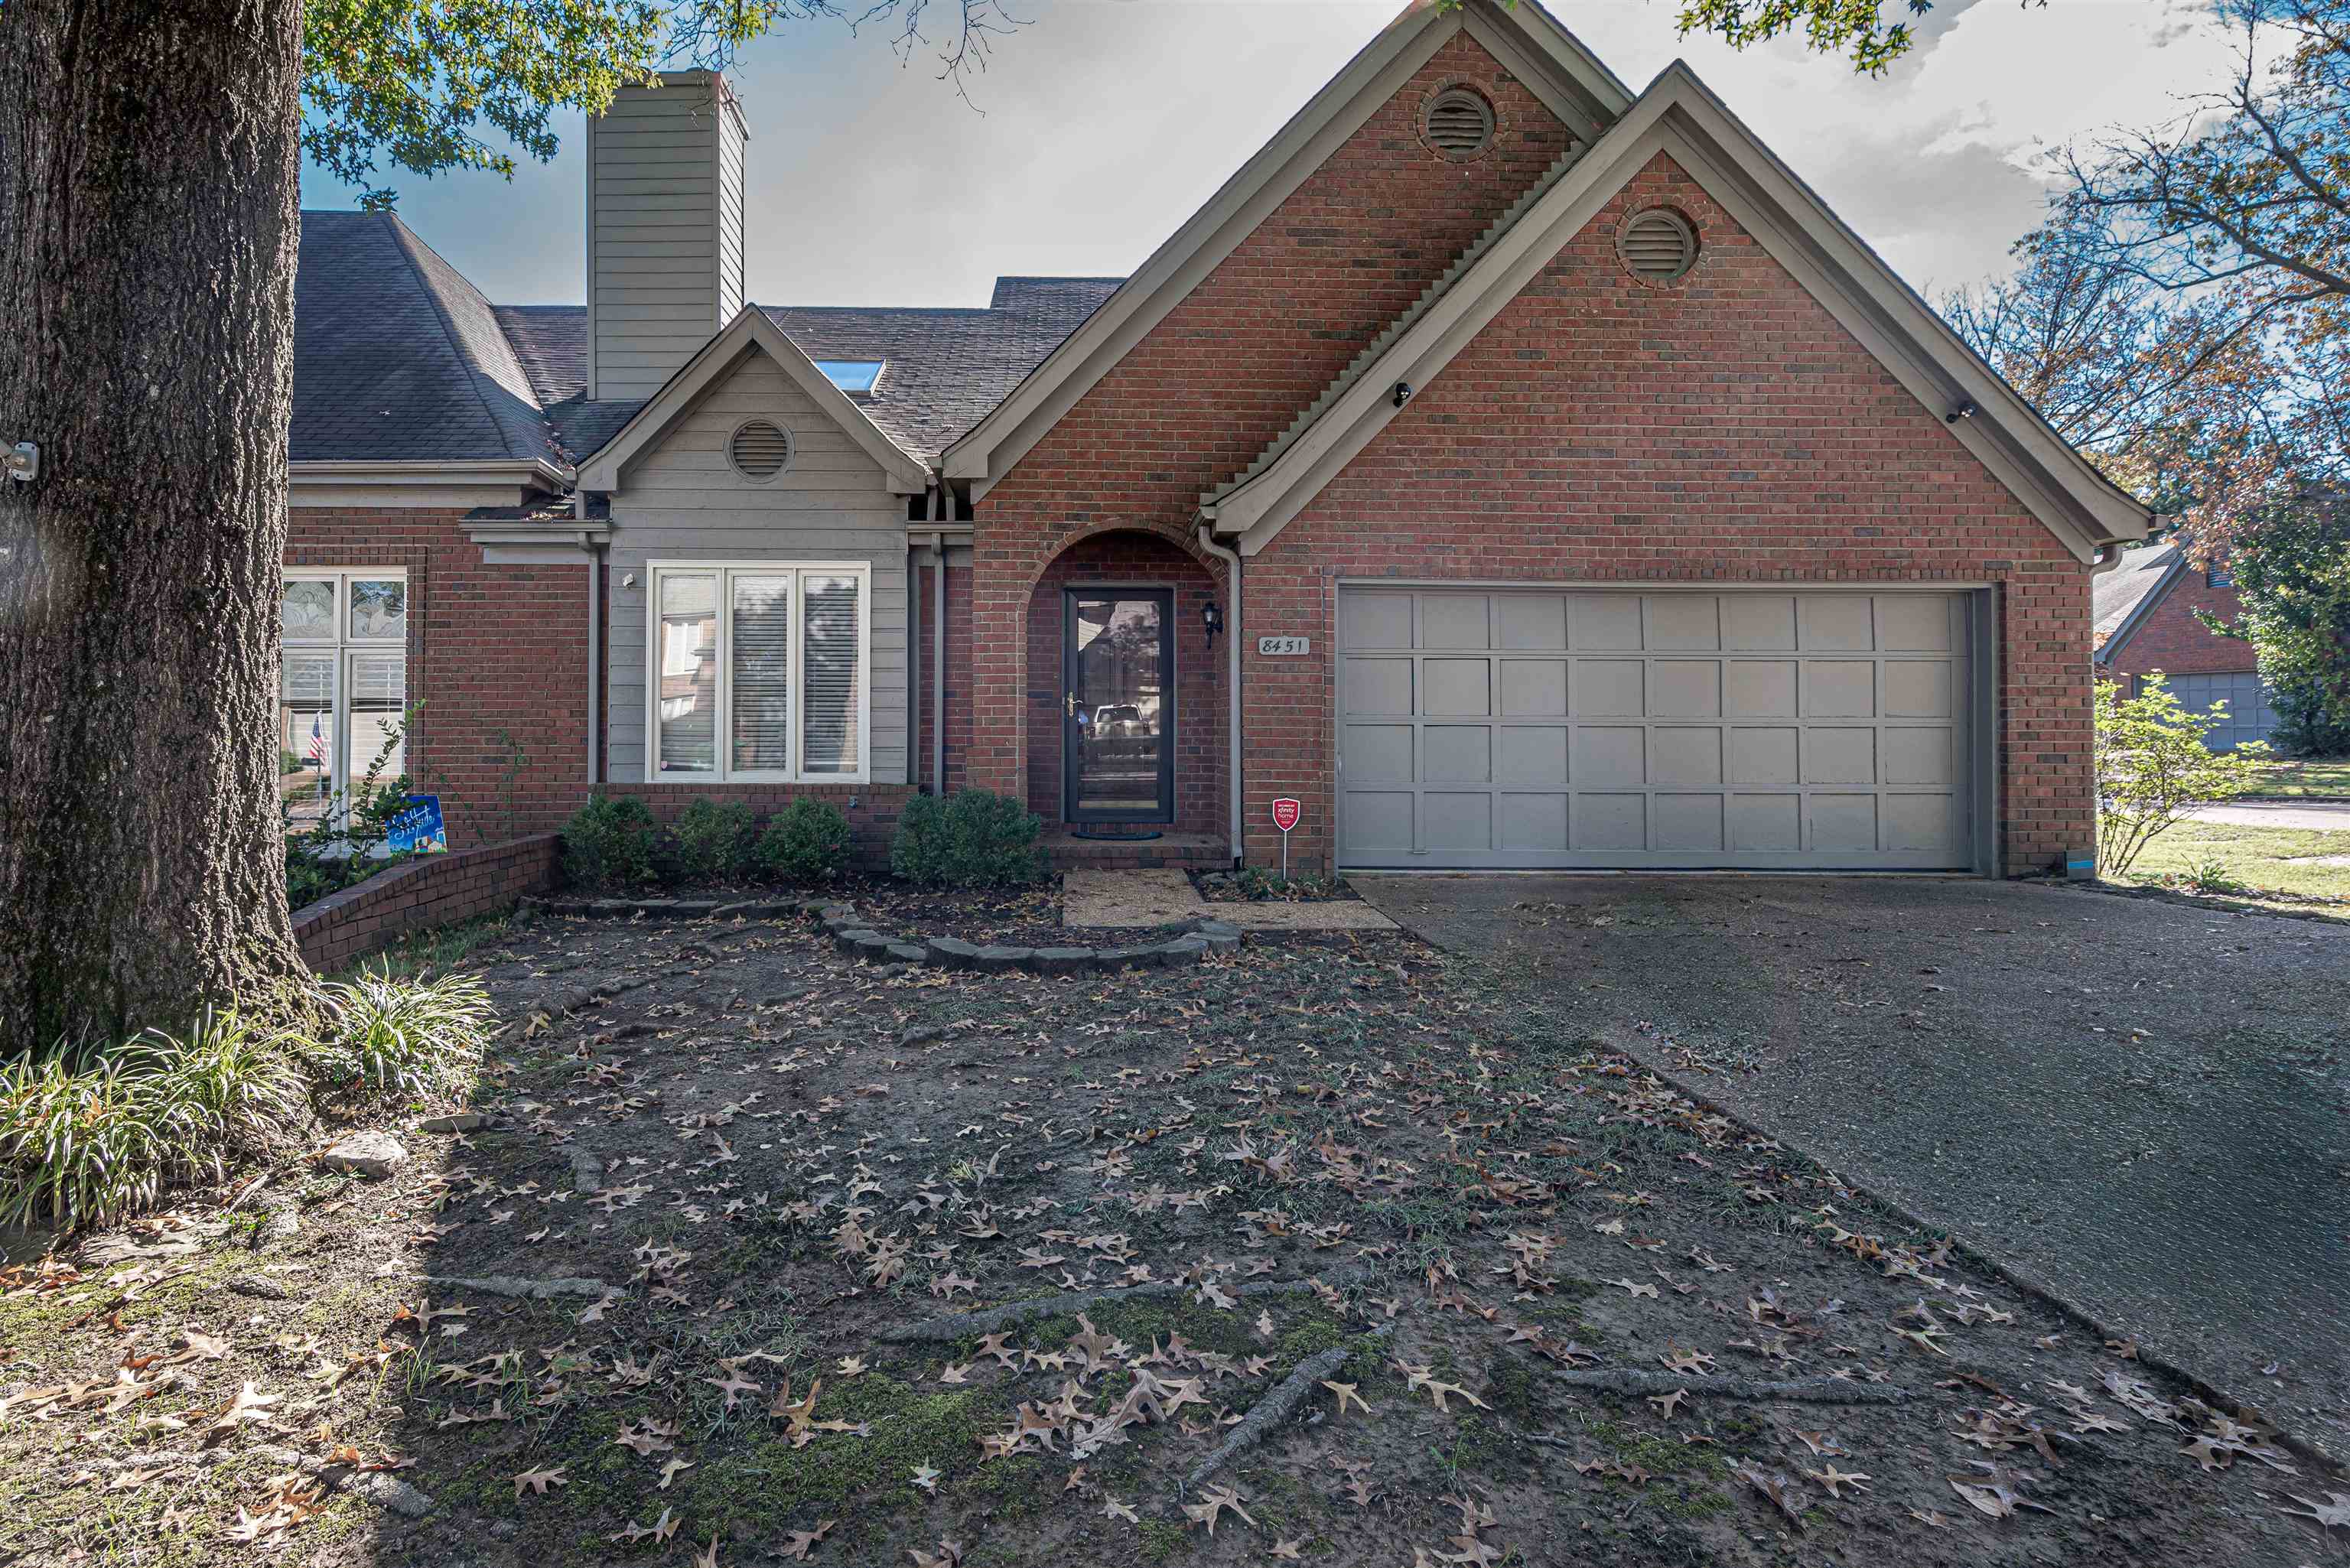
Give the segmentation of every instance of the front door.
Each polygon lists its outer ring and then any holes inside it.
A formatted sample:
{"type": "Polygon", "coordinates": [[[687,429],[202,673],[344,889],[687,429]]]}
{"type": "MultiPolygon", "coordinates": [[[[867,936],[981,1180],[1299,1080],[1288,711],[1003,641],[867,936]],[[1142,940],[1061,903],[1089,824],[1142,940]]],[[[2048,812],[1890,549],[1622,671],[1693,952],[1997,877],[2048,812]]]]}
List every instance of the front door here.
{"type": "Polygon", "coordinates": [[[1065,589],[1064,687],[1064,813],[1071,823],[1162,823],[1173,821],[1173,642],[1171,589],[1065,589]]]}

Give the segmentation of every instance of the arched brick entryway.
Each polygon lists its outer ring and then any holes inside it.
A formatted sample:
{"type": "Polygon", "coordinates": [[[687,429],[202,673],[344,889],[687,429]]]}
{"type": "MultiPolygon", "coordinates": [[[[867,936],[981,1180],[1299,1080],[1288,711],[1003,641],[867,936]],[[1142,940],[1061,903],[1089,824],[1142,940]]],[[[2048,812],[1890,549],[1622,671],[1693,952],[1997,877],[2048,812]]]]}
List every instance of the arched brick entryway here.
{"type": "Polygon", "coordinates": [[[1215,578],[1191,553],[1162,535],[1139,530],[1117,530],[1092,535],[1075,542],[1045,566],[1030,593],[1026,620],[1026,795],[1029,808],[1055,826],[1066,821],[1063,784],[1065,719],[1063,665],[1066,589],[1083,587],[1160,587],[1171,590],[1175,672],[1173,732],[1175,821],[1158,825],[1173,833],[1211,834],[1225,831],[1225,651],[1221,641],[1210,647],[1202,611],[1221,597],[1215,578]]]}

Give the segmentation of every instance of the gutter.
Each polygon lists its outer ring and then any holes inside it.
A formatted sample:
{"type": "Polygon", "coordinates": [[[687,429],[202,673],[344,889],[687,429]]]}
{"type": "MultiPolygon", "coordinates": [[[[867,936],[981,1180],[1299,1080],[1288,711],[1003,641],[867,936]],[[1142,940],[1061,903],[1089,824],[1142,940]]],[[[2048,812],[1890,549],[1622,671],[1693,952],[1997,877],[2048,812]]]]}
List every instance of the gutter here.
{"type": "Polygon", "coordinates": [[[1236,869],[1245,864],[1243,764],[1243,713],[1241,633],[1243,623],[1243,561],[1237,551],[1216,543],[1211,523],[1201,522],[1196,532],[1201,548],[1228,566],[1228,606],[1226,619],[1228,666],[1228,805],[1232,867],[1236,869]]]}
{"type": "Polygon", "coordinates": [[[588,653],[586,768],[588,784],[592,792],[600,782],[601,629],[603,545],[598,533],[588,526],[588,493],[575,489],[572,498],[573,518],[582,525],[577,531],[577,541],[588,558],[587,646],[588,653]]]}

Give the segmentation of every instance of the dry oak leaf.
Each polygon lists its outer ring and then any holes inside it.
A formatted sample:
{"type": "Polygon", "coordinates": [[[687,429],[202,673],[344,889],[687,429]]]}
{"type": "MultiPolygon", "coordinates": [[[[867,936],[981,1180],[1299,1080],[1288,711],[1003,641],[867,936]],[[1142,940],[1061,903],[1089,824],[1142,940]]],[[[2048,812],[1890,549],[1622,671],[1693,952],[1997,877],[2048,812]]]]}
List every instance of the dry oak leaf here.
{"type": "Polygon", "coordinates": [[[1302,1549],[1305,1542],[1304,1539],[1277,1541],[1271,1550],[1271,1555],[1274,1560],[1294,1561],[1302,1561],[1302,1549]]]}
{"type": "Polygon", "coordinates": [[[526,1490],[536,1495],[544,1495],[550,1484],[558,1487],[567,1485],[564,1471],[568,1467],[559,1466],[551,1469],[540,1470],[526,1470],[514,1477],[515,1497],[518,1501],[526,1490]]]}
{"type": "Polygon", "coordinates": [[[828,1532],[837,1521],[832,1520],[822,1520],[812,1531],[790,1532],[787,1543],[779,1552],[782,1557],[796,1561],[806,1561],[813,1549],[828,1532]]]}
{"type": "Polygon", "coordinates": [[[1687,1388],[1676,1388],[1665,1396],[1648,1397],[1646,1401],[1658,1407],[1662,1417],[1669,1420],[1674,1416],[1680,1403],[1690,1397],[1687,1388]]]}
{"type": "Polygon", "coordinates": [[[1749,1462],[1742,1461],[1732,1467],[1732,1475],[1759,1492],[1799,1529],[1804,1527],[1801,1510],[1794,1503],[1793,1482],[1783,1473],[1766,1471],[1749,1462]]]}
{"type": "Polygon", "coordinates": [[[665,1507],[652,1526],[639,1525],[631,1521],[623,1530],[605,1539],[617,1543],[632,1544],[648,1538],[658,1543],[664,1543],[673,1536],[680,1525],[671,1509],[665,1507]]]}
{"type": "Polygon", "coordinates": [[[669,1489],[675,1476],[685,1469],[693,1468],[694,1462],[674,1458],[663,1463],[656,1489],[665,1490],[669,1489]]]}
{"type": "Polygon", "coordinates": [[[1212,1536],[1221,1511],[1229,1509],[1253,1528],[1256,1522],[1242,1505],[1243,1500],[1234,1488],[1216,1486],[1206,1488],[1201,1503],[1184,1505],[1183,1511],[1192,1521],[1204,1523],[1209,1535],[1212,1536]]]}
{"type": "Polygon", "coordinates": [[[1840,1499],[1845,1495],[1841,1489],[1848,1487],[1856,1493],[1872,1490],[1866,1484],[1871,1479],[1867,1474],[1857,1472],[1841,1472],[1831,1463],[1823,1470],[1803,1469],[1802,1474],[1824,1486],[1832,1498],[1840,1499]]]}
{"type": "MultiPolygon", "coordinates": [[[[693,1559],[693,1568],[719,1568],[720,1534],[714,1532],[706,1548],[696,1553],[693,1559]]],[[[787,1550],[785,1555],[791,1555],[787,1550]]]]}
{"type": "Polygon", "coordinates": [[[1369,1406],[1358,1396],[1358,1384],[1347,1384],[1324,1379],[1320,1385],[1337,1396],[1337,1414],[1343,1414],[1349,1402],[1366,1414],[1369,1414],[1369,1406]]]}
{"type": "Polygon", "coordinates": [[[2281,1509],[2282,1512],[2293,1516],[2308,1518],[2317,1522],[2322,1530],[2344,1529],[2350,1530],[2350,1493],[2328,1491],[2329,1502],[2321,1503],[2292,1494],[2293,1501],[2303,1504],[2300,1509],[2281,1509]]]}
{"type": "Polygon", "coordinates": [[[941,1538],[939,1542],[939,1551],[935,1553],[925,1552],[918,1549],[909,1548],[909,1554],[917,1568],[959,1568],[963,1557],[962,1544],[941,1538]]]}
{"type": "Polygon", "coordinates": [[[913,1468],[910,1476],[911,1484],[929,1494],[935,1494],[937,1484],[943,1473],[934,1467],[925,1463],[913,1468]]]}
{"type": "Polygon", "coordinates": [[[1654,1299],[1659,1298],[1659,1293],[1656,1286],[1638,1282],[1627,1279],[1617,1279],[1604,1282],[1626,1289],[1630,1295],[1636,1298],[1644,1296],[1654,1299]]]}
{"type": "Polygon", "coordinates": [[[1130,1523],[1139,1523],[1139,1516],[1132,1507],[1120,1501],[1114,1497],[1106,1495],[1106,1503],[1102,1511],[1103,1517],[1120,1519],[1130,1523]]]}

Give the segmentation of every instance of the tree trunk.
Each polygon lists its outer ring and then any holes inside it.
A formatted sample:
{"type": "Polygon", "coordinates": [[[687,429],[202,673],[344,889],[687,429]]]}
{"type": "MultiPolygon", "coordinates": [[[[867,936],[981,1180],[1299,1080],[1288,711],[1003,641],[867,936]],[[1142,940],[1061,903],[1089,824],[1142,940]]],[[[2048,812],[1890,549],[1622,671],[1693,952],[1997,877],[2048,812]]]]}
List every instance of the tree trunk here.
{"type": "Polygon", "coordinates": [[[290,400],[301,41],[300,0],[5,0],[0,16],[0,443],[37,442],[41,472],[34,482],[0,481],[0,1056],[184,1022],[198,1009],[300,970],[284,898],[275,732],[290,400]]]}

